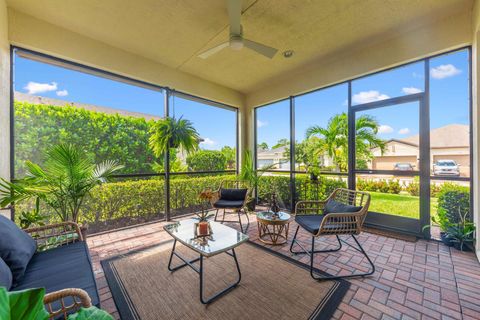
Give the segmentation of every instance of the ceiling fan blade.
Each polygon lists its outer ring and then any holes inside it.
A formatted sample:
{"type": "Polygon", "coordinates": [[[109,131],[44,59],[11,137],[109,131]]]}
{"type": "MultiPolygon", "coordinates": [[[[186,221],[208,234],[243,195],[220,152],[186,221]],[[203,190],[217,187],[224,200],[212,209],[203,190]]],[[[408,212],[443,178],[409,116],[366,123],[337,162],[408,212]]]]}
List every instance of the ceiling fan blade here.
{"type": "Polygon", "coordinates": [[[212,55],[229,46],[229,42],[226,42],[221,44],[207,50],[199,54],[198,57],[203,58],[201,59],[206,59],[212,55]]]}
{"type": "Polygon", "coordinates": [[[230,34],[236,35],[240,35],[241,33],[241,20],[242,0],[227,0],[227,6],[230,24],[230,34]]]}
{"type": "Polygon", "coordinates": [[[253,41],[244,38],[243,41],[244,46],[250,49],[271,59],[274,57],[278,50],[278,49],[273,48],[253,41]]]}

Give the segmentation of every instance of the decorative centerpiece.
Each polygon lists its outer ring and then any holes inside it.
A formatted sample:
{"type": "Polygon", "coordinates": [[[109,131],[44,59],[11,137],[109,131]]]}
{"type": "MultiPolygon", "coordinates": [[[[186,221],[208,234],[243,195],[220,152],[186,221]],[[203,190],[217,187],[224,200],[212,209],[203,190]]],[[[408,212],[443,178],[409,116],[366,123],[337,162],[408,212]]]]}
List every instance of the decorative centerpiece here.
{"type": "Polygon", "coordinates": [[[274,219],[279,218],[279,214],[280,208],[278,204],[277,197],[276,193],[274,192],[272,195],[270,205],[270,210],[272,213],[272,219],[274,219]]]}
{"type": "Polygon", "coordinates": [[[211,235],[211,228],[208,219],[212,214],[208,211],[208,205],[213,197],[215,193],[210,190],[206,190],[201,192],[198,197],[203,203],[201,203],[201,209],[199,213],[195,213],[199,221],[195,225],[195,237],[205,237],[211,235]]]}

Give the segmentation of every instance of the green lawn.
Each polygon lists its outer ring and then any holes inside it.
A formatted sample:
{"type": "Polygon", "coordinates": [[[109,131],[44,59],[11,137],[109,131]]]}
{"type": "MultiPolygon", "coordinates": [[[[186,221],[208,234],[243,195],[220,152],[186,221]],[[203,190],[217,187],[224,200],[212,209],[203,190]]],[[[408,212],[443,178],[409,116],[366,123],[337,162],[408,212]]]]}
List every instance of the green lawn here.
{"type": "MultiPolygon", "coordinates": [[[[419,197],[409,195],[405,194],[391,194],[376,192],[369,192],[372,198],[371,199],[370,210],[372,211],[394,215],[397,215],[406,217],[419,219],[419,197]]],[[[437,210],[437,198],[431,198],[431,215],[435,215],[437,210]]]]}

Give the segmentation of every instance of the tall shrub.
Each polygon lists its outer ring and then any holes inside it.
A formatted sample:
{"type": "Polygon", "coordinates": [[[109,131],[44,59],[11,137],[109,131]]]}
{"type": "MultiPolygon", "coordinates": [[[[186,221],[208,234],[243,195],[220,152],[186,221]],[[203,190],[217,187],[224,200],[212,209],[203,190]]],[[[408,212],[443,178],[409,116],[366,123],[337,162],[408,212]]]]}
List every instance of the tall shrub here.
{"type": "Polygon", "coordinates": [[[216,171],[225,170],[227,166],[227,160],[225,156],[221,151],[211,150],[201,150],[196,152],[189,155],[186,160],[189,170],[194,171],[216,171]]]}
{"type": "Polygon", "coordinates": [[[151,167],[155,161],[162,161],[156,158],[148,145],[149,129],[154,121],[135,117],[91,111],[70,106],[64,106],[40,105],[16,101],[14,105],[15,121],[14,131],[15,145],[15,159],[16,177],[24,176],[26,168],[24,164],[26,160],[39,164],[43,164],[43,152],[50,146],[65,143],[71,144],[88,153],[92,154],[96,163],[111,159],[114,159],[125,166],[122,173],[154,172],[151,167]]]}
{"type": "Polygon", "coordinates": [[[458,185],[453,183],[444,183],[440,188],[438,195],[438,210],[445,210],[447,217],[450,222],[457,223],[459,222],[459,212],[463,217],[466,213],[467,220],[472,221],[472,214],[470,211],[470,192],[469,187],[463,186],[458,185]]]}

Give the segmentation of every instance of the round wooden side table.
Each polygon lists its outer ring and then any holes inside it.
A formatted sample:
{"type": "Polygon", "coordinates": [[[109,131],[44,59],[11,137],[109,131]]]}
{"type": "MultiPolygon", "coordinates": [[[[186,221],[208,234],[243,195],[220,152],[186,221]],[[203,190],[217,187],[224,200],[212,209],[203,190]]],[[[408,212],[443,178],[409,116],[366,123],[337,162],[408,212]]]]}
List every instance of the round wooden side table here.
{"type": "Polygon", "coordinates": [[[289,226],[291,215],[285,212],[278,212],[278,216],[274,216],[273,212],[268,212],[265,211],[257,213],[257,223],[259,235],[259,240],[266,244],[275,245],[286,244],[288,237],[289,226]]]}

